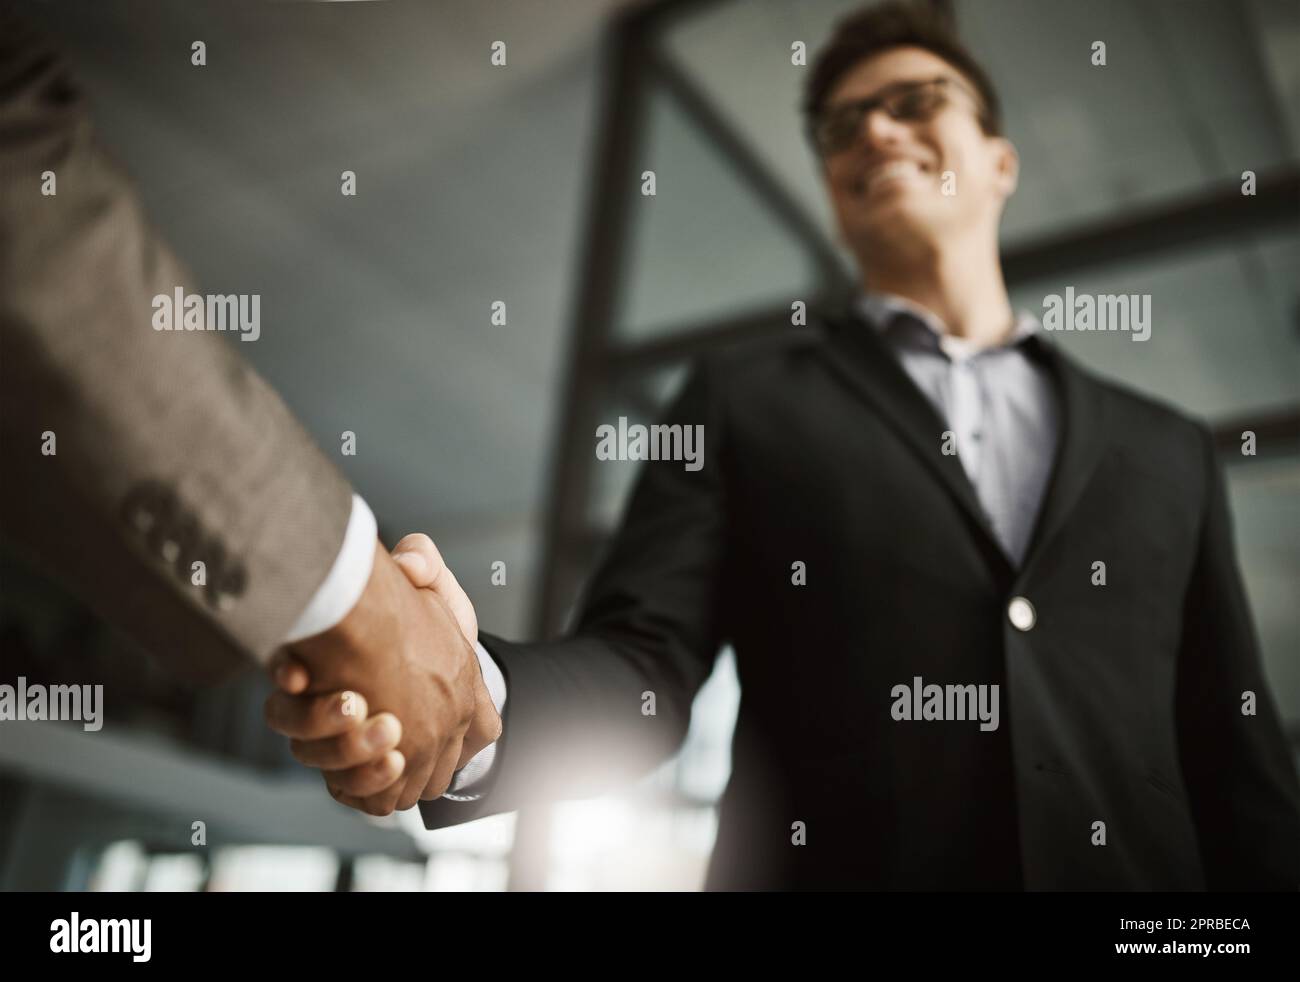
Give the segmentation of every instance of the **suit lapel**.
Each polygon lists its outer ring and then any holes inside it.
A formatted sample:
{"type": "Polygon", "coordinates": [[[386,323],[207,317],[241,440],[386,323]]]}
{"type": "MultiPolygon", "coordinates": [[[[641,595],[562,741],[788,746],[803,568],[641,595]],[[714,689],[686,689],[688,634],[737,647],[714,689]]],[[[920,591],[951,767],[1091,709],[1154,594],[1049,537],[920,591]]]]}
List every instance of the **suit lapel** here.
{"type": "Polygon", "coordinates": [[[1063,351],[1057,342],[1048,338],[1041,331],[1028,341],[1033,355],[1040,358],[1056,377],[1061,421],[1061,432],[1052,473],[1022,567],[1022,576],[1029,573],[1055,534],[1063,525],[1099,463],[1106,444],[1106,435],[1109,430],[1109,405],[1104,388],[1063,351]]]}
{"type": "Polygon", "coordinates": [[[828,367],[885,419],[955,500],[992,555],[1000,558],[1004,572],[1011,573],[1011,567],[958,457],[941,453],[941,438],[948,425],[911,379],[873,327],[853,311],[825,320],[829,329],[823,349],[828,367]]]}
{"type": "MultiPolygon", "coordinates": [[[[949,427],[923,393],[915,385],[876,331],[853,310],[824,320],[828,329],[822,350],[829,369],[884,418],[956,501],[995,566],[1010,579],[1018,575],[1002,548],[958,457],[941,453],[941,434],[949,427]]],[[[1057,382],[1061,431],[1052,473],[1020,573],[1027,573],[1064,522],[1102,456],[1107,422],[1107,404],[1102,387],[1040,331],[1027,342],[1033,355],[1047,365],[1057,382]]]]}

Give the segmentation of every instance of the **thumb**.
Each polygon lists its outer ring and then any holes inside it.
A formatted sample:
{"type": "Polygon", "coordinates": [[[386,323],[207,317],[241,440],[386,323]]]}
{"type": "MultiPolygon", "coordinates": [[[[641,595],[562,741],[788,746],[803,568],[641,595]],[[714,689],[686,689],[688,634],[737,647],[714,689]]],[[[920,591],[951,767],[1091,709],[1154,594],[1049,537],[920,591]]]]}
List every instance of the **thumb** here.
{"type": "Polygon", "coordinates": [[[416,588],[430,589],[450,610],[464,636],[472,643],[477,641],[478,628],[476,615],[472,603],[450,569],[444,562],[438,549],[431,539],[423,533],[414,533],[404,537],[393,550],[392,557],[416,588]]]}
{"type": "Polygon", "coordinates": [[[310,682],[310,675],[306,667],[285,648],[279,648],[274,652],[268,665],[268,669],[275,684],[282,690],[291,695],[298,695],[306,690],[310,682]]]}

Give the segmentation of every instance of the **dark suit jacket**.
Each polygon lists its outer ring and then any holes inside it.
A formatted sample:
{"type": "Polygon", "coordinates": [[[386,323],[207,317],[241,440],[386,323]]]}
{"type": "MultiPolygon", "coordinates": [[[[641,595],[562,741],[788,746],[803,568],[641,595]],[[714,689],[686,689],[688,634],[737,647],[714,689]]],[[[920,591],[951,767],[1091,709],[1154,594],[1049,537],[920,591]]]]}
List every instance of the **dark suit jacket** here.
{"type": "Polygon", "coordinates": [[[1267,687],[1234,553],[1224,487],[1208,428],[1159,403],[1091,375],[1042,335],[1028,342],[1058,378],[1063,412],[1061,448],[1024,567],[1015,569],[999,548],[958,459],[940,452],[945,424],[872,330],[849,315],[823,323],[783,349],[716,356],[698,366],[666,420],[705,426],[705,467],[692,474],[679,462],[645,463],[621,528],[591,584],[573,637],[542,645],[483,638],[508,678],[503,737],[487,795],[476,803],[422,803],[427,826],[443,826],[514,808],[530,799],[597,793],[617,776],[644,772],[679,748],[691,703],[724,641],[733,644],[742,696],[709,888],[1295,889],[1300,883],[1300,787],[1267,687]],[[1000,684],[1001,726],[984,733],[975,722],[893,720],[891,688],[916,676],[934,684],[1000,684]],[[1010,623],[1008,602],[1019,595],[1031,601],[1038,617],[1028,631],[1010,623]],[[1257,694],[1257,715],[1240,712],[1245,689],[1257,694]],[[1107,585],[1092,586],[1093,562],[1106,563],[1107,585]],[[806,563],[807,585],[791,583],[795,561],[806,563]],[[656,694],[656,716],[641,714],[646,691],[656,694]],[[804,823],[806,845],[791,843],[796,822],[804,823]]]}

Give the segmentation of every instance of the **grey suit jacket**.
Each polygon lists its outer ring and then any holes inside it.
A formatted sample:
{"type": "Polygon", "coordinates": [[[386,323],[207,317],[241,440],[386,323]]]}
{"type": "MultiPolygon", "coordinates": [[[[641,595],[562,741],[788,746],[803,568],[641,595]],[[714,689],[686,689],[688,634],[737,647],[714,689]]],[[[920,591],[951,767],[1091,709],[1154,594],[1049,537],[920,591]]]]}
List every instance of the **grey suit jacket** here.
{"type": "Polygon", "coordinates": [[[98,612],[187,676],[212,679],[251,657],[262,659],[279,643],[325,576],[340,547],[352,504],[350,486],[312,442],[272,389],[241,359],[230,342],[207,332],[155,332],[151,298],[195,285],[147,220],[129,182],[93,138],[85,98],[52,46],[0,4],[0,452],[6,472],[0,484],[0,532],[86,600],[98,612]],[[56,175],[57,194],[42,194],[42,173],[56,175]],[[193,585],[195,561],[206,564],[206,584],[193,585]],[[55,454],[47,455],[47,433],[54,434],[55,454]]]}

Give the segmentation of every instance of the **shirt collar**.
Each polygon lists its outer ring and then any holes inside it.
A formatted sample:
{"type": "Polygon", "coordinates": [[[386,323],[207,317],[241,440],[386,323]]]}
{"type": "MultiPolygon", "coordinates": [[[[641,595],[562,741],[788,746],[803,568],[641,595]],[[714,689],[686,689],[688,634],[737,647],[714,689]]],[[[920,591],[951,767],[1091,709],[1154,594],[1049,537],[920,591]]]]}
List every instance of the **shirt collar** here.
{"type": "Polygon", "coordinates": [[[883,292],[863,292],[856,299],[857,309],[877,332],[884,335],[900,315],[910,315],[928,330],[920,333],[928,347],[943,351],[951,360],[964,360],[981,352],[1013,347],[1040,330],[1041,326],[1037,318],[1027,310],[1017,311],[1012,331],[1001,343],[990,348],[978,348],[966,339],[948,334],[942,321],[929,310],[903,297],[883,292]]]}

